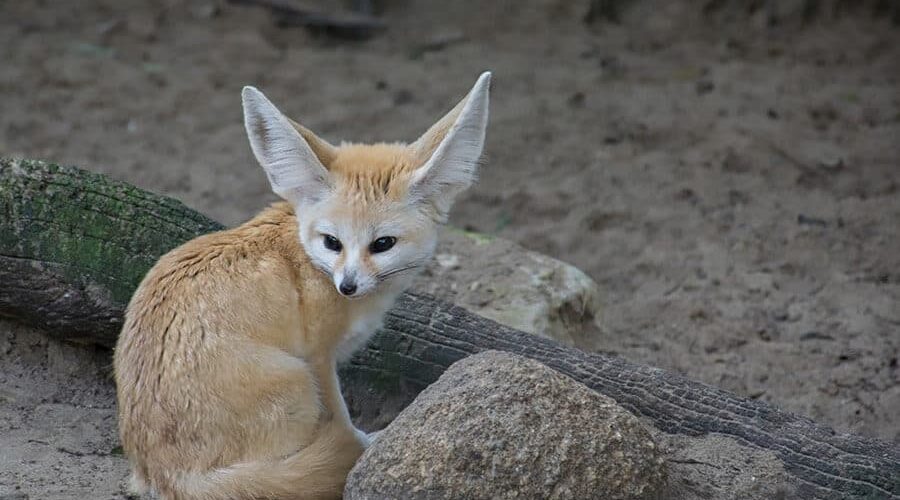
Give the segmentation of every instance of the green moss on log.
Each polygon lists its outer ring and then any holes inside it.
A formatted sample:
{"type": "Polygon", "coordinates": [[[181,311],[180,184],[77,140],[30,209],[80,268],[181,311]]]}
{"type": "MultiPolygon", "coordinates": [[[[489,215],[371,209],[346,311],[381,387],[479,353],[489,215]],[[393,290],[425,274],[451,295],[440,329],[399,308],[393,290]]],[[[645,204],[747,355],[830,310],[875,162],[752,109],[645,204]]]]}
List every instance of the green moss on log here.
{"type": "MultiPolygon", "coordinates": [[[[201,234],[221,229],[222,225],[188,208],[176,200],[152,194],[130,185],[79,169],[35,160],[0,159],[0,276],[4,281],[4,292],[0,294],[0,309],[13,316],[35,314],[17,307],[4,297],[12,293],[33,295],[34,300],[70,304],[69,308],[83,307],[88,316],[105,302],[121,311],[144,275],[161,255],[178,245],[201,234]],[[44,268],[50,281],[42,284],[42,289],[20,280],[27,266],[44,268]]],[[[95,326],[72,320],[72,338],[103,336],[107,343],[117,335],[117,320],[111,317],[95,326]]],[[[64,321],[58,311],[48,311],[32,321],[46,315],[47,322],[64,321]]],[[[67,311],[77,317],[77,310],[67,311]]]]}

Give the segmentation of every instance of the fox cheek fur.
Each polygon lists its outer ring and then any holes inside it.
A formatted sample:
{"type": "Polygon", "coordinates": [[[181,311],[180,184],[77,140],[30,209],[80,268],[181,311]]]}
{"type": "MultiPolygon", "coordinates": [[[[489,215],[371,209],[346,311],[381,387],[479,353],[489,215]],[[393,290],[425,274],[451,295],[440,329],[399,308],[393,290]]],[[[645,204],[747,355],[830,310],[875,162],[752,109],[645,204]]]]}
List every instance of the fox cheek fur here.
{"type": "Polygon", "coordinates": [[[316,267],[330,277],[336,289],[350,298],[358,298],[378,290],[401,290],[407,288],[415,274],[432,256],[437,240],[437,224],[426,211],[401,203],[387,203],[383,206],[372,207],[369,214],[343,214],[352,202],[336,197],[321,201],[322,206],[298,207],[298,222],[300,230],[300,242],[316,267]],[[385,251],[373,253],[370,248],[373,242],[380,238],[391,238],[393,242],[390,248],[385,251]],[[336,252],[326,246],[324,234],[333,237],[340,242],[341,250],[336,252]],[[349,295],[346,288],[341,291],[342,286],[351,287],[349,295]]]}

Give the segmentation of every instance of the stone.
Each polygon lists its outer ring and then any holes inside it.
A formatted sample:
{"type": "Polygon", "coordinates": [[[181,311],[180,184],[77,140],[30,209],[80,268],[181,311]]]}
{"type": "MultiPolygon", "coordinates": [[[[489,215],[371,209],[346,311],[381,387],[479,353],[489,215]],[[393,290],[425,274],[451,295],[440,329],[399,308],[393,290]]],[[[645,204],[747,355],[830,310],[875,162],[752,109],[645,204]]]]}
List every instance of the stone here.
{"type": "Polygon", "coordinates": [[[784,464],[772,451],[749,446],[732,437],[713,433],[694,436],[671,434],[655,431],[654,436],[667,457],[669,481],[666,499],[671,500],[696,500],[705,499],[728,500],[784,500],[802,498],[784,470],[784,464]]]}
{"type": "Polygon", "coordinates": [[[599,285],[585,273],[574,266],[541,254],[530,251],[513,242],[448,227],[441,236],[436,256],[414,283],[412,291],[429,294],[497,322],[516,329],[556,340],[568,345],[582,347],[593,345],[590,340],[600,333],[601,305],[601,293],[599,285]]]}
{"type": "Polygon", "coordinates": [[[381,432],[350,473],[344,495],[345,500],[406,499],[410,500],[477,499],[649,499],[662,497],[667,483],[666,462],[651,435],[638,419],[610,399],[536,361],[497,351],[486,351],[455,363],[381,432]]]}

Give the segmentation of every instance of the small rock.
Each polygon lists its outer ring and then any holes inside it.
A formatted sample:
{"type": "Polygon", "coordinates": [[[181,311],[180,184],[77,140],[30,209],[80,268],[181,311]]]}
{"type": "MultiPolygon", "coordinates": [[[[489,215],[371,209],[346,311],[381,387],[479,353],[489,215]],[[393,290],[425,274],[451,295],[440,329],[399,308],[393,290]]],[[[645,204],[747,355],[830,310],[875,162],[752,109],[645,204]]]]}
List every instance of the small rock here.
{"type": "Polygon", "coordinates": [[[711,92],[715,89],[715,85],[712,81],[706,80],[702,80],[695,83],[695,88],[697,95],[703,95],[711,92]]]}
{"type": "Polygon", "coordinates": [[[415,292],[429,294],[510,327],[556,340],[566,344],[590,349],[595,343],[601,329],[601,289],[596,282],[576,267],[544,255],[530,251],[510,241],[469,232],[451,229],[443,232],[439,245],[442,251],[428,267],[426,273],[416,279],[413,286],[415,292]]]}
{"type": "Polygon", "coordinates": [[[400,89],[395,92],[393,97],[393,101],[395,105],[402,105],[410,103],[414,100],[414,95],[410,90],[406,89],[400,89]]]}
{"type": "Polygon", "coordinates": [[[827,170],[834,171],[839,170],[844,167],[844,159],[839,156],[823,156],[818,161],[819,166],[827,170]]]}
{"type": "Polygon", "coordinates": [[[435,258],[439,266],[443,268],[451,269],[455,269],[459,267],[459,257],[454,254],[440,253],[435,256],[435,258]]]}
{"type": "Polygon", "coordinates": [[[800,341],[815,340],[825,340],[830,341],[835,339],[831,336],[817,331],[811,331],[805,333],[800,336],[800,341]]]}
{"type": "Polygon", "coordinates": [[[127,16],[125,21],[128,31],[139,38],[145,41],[154,41],[158,38],[159,26],[158,17],[149,15],[136,11],[127,16]]]}
{"type": "Polygon", "coordinates": [[[214,2],[207,2],[203,3],[193,3],[190,7],[191,14],[195,19],[203,21],[212,19],[221,13],[221,6],[214,2]]]}
{"type": "Polygon", "coordinates": [[[421,59],[427,53],[440,51],[444,50],[453,45],[466,41],[466,35],[461,32],[455,31],[446,33],[438,34],[425,43],[418,46],[413,49],[410,54],[410,59],[421,59]]]}
{"type": "Polygon", "coordinates": [[[823,219],[815,217],[808,216],[803,214],[798,214],[797,219],[797,223],[800,225],[816,226],[823,227],[827,227],[828,223],[823,219]]]}
{"type": "Polygon", "coordinates": [[[0,494],[0,500],[27,500],[30,498],[27,494],[20,492],[13,492],[15,493],[0,494]]]}
{"type": "Polygon", "coordinates": [[[344,494],[346,500],[406,499],[410,500],[538,498],[545,499],[648,499],[661,497],[667,482],[665,462],[651,435],[634,416],[611,400],[533,360],[490,350],[455,363],[388,426],[351,471],[344,494]]]}
{"type": "Polygon", "coordinates": [[[791,154],[799,162],[806,166],[810,169],[819,171],[825,174],[834,174],[839,172],[845,168],[847,153],[845,149],[839,145],[831,141],[812,140],[806,141],[793,141],[790,147],[791,154]]]}
{"type": "Polygon", "coordinates": [[[102,22],[97,25],[96,30],[97,34],[104,37],[116,32],[122,28],[124,24],[123,19],[112,19],[102,22]]]}
{"type": "Polygon", "coordinates": [[[586,97],[584,93],[580,91],[574,93],[567,99],[567,103],[569,107],[574,108],[579,108],[584,107],[586,97]]]}

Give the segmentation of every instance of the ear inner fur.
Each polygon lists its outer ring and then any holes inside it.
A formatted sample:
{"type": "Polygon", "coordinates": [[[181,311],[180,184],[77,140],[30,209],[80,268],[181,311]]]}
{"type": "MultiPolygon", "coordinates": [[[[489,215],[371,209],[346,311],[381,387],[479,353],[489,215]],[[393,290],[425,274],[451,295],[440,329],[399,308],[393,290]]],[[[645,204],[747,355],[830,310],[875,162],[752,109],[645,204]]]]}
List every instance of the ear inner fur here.
{"type": "Polygon", "coordinates": [[[307,143],[320,162],[328,169],[337,154],[336,147],[332,145],[318,136],[310,130],[290,118],[287,118],[289,122],[307,143]]]}
{"type": "MultiPolygon", "coordinates": [[[[283,198],[296,204],[321,199],[330,186],[330,180],[327,170],[311,147],[290,121],[259,91],[252,87],[245,87],[242,93],[246,129],[254,155],[267,174],[273,191],[283,198]]],[[[315,140],[318,149],[326,152],[325,141],[315,140]]]]}
{"type": "Polygon", "coordinates": [[[419,138],[411,145],[417,159],[419,166],[424,166],[433,155],[442,141],[447,135],[459,116],[468,101],[468,96],[461,100],[458,104],[439,120],[434,124],[419,138]]]}
{"type": "Polygon", "coordinates": [[[442,215],[447,213],[456,195],[474,182],[477,166],[482,153],[488,119],[489,93],[491,74],[486,71],[478,80],[468,96],[413,144],[412,147],[420,161],[427,156],[423,165],[416,170],[410,182],[410,193],[413,199],[430,201],[442,215]]]}

